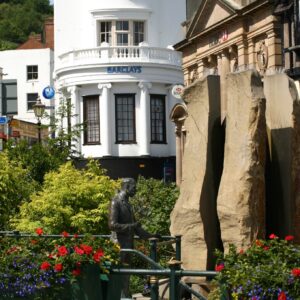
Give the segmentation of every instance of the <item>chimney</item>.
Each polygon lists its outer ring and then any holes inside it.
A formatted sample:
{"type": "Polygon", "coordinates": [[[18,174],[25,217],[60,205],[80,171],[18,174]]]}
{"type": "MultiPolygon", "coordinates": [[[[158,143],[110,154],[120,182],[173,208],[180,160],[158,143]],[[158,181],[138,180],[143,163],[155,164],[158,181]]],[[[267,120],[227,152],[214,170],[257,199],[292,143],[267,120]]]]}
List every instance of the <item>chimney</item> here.
{"type": "Polygon", "coordinates": [[[50,17],[46,19],[44,25],[44,43],[46,48],[49,48],[54,49],[54,21],[53,17],[50,17]]]}

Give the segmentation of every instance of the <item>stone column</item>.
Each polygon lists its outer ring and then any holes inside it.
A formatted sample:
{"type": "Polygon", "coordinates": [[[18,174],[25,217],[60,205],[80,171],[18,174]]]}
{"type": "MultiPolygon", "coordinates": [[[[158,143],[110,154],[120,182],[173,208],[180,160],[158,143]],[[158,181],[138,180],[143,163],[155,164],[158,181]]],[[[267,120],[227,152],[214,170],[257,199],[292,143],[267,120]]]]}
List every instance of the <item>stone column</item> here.
{"type": "Polygon", "coordinates": [[[280,38],[275,29],[275,30],[269,30],[267,33],[267,37],[268,57],[268,69],[276,69],[276,67],[281,67],[282,65],[282,59],[281,55],[282,51],[281,39],[280,38]]]}
{"type": "MultiPolygon", "coordinates": [[[[182,108],[182,113],[178,113],[174,112],[173,118],[176,124],[182,120],[186,129],[186,142],[184,152],[182,159],[182,180],[180,186],[180,195],[171,214],[171,225],[170,229],[172,235],[182,235],[182,258],[184,269],[213,269],[215,264],[214,257],[214,250],[220,247],[220,236],[216,210],[216,205],[217,191],[219,184],[222,165],[222,153],[220,115],[220,101],[219,76],[208,76],[196,81],[197,82],[184,90],[183,97],[186,104],[187,108],[182,108]]],[[[178,156],[182,155],[183,131],[178,125],[176,135],[177,133],[178,156]]],[[[180,176],[178,168],[178,176],[180,176]]]]}
{"type": "Polygon", "coordinates": [[[200,80],[204,75],[204,63],[202,59],[198,61],[198,74],[200,80]]]}
{"type": "Polygon", "coordinates": [[[145,156],[149,156],[150,154],[150,107],[149,90],[152,86],[152,84],[148,82],[140,82],[138,85],[141,90],[140,95],[140,110],[139,123],[137,127],[138,129],[139,127],[139,149],[140,155],[145,156]]]}
{"type": "Polygon", "coordinates": [[[266,115],[268,131],[270,160],[270,166],[268,174],[267,189],[269,211],[267,213],[269,229],[269,233],[274,232],[282,238],[288,235],[295,235],[296,242],[300,243],[300,149],[299,145],[300,141],[300,103],[297,89],[293,80],[289,78],[286,74],[277,74],[270,76],[265,76],[264,81],[264,91],[267,100],[266,115]]]}
{"type": "Polygon", "coordinates": [[[182,179],[182,138],[182,123],[178,122],[174,125],[176,125],[175,133],[176,137],[176,184],[179,188],[180,187],[182,179]]]}
{"type": "MultiPolygon", "coordinates": [[[[223,50],[223,51],[221,54],[221,69],[219,74],[220,74],[221,97],[221,122],[223,122],[226,116],[227,98],[226,74],[230,73],[230,65],[229,54],[227,50],[223,50]]],[[[219,57],[218,60],[219,62],[219,57]]]]}
{"type": "Polygon", "coordinates": [[[225,145],[223,171],[221,181],[218,192],[217,207],[221,230],[222,239],[225,251],[229,250],[229,244],[237,245],[238,251],[242,248],[249,247],[256,238],[264,238],[265,232],[265,157],[266,149],[265,145],[266,137],[265,102],[262,83],[258,72],[254,71],[245,71],[247,72],[232,73],[227,76],[228,96],[226,124],[225,145]]]}
{"type": "Polygon", "coordinates": [[[256,65],[255,50],[255,45],[253,39],[249,39],[248,42],[248,59],[249,69],[256,69],[256,65]]]}
{"type": "Polygon", "coordinates": [[[100,90],[101,95],[100,96],[100,103],[99,107],[100,111],[99,113],[100,117],[100,130],[101,134],[100,138],[103,151],[103,156],[111,156],[112,154],[112,130],[111,123],[112,125],[111,118],[111,104],[109,94],[109,90],[112,86],[111,83],[102,83],[98,84],[98,86],[99,91],[100,90]]]}
{"type": "Polygon", "coordinates": [[[248,63],[248,50],[244,40],[237,42],[237,46],[238,54],[237,52],[238,60],[238,65],[239,71],[245,71],[247,67],[248,63]]]}

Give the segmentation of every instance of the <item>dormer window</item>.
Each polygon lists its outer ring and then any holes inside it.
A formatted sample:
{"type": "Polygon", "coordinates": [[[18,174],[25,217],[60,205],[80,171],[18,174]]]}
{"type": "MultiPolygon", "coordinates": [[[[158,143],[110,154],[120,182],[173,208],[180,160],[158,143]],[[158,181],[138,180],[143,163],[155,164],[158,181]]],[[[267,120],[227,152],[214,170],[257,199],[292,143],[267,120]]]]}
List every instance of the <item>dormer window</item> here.
{"type": "Polygon", "coordinates": [[[105,42],[112,46],[129,46],[131,45],[138,46],[140,43],[145,41],[145,21],[119,20],[115,21],[100,21],[99,27],[100,31],[99,37],[100,36],[99,43],[101,46],[101,43],[105,42]]]}

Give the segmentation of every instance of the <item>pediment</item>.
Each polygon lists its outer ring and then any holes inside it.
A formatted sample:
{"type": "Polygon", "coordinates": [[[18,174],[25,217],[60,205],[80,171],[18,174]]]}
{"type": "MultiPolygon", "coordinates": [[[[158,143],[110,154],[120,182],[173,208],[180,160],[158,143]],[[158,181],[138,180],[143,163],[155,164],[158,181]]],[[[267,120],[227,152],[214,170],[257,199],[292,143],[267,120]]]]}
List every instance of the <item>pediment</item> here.
{"type": "Polygon", "coordinates": [[[235,14],[241,7],[232,0],[204,0],[199,7],[192,20],[189,27],[187,34],[187,39],[221,22],[231,16],[235,14]]]}

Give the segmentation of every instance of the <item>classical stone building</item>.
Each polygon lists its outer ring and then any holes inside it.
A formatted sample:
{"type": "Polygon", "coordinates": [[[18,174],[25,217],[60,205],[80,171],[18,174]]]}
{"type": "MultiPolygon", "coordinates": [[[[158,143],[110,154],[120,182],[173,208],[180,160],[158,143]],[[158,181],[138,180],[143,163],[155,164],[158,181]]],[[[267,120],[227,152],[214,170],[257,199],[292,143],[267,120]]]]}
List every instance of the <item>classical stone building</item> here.
{"type": "Polygon", "coordinates": [[[300,72],[300,14],[300,7],[299,1],[289,0],[278,0],[275,4],[274,14],[279,17],[282,24],[282,37],[283,57],[283,61],[284,67],[288,75],[296,81],[299,86],[300,72]]]}
{"type": "Polygon", "coordinates": [[[182,234],[184,268],[213,268],[214,263],[213,250],[217,248],[227,250],[230,243],[234,243],[238,248],[246,248],[258,238],[264,238],[271,233],[275,233],[282,238],[289,234],[295,235],[295,240],[300,242],[300,146],[300,99],[294,80],[298,80],[297,33],[298,16],[293,13],[298,6],[298,2],[286,1],[262,1],[204,0],[200,3],[190,2],[198,7],[194,14],[186,14],[191,17],[184,24],[186,31],[186,38],[175,45],[175,49],[183,51],[183,65],[185,88],[182,95],[185,103],[177,105],[172,110],[171,119],[176,123],[177,153],[177,183],[180,187],[180,195],[171,216],[171,234],[182,234]],[[287,41],[287,31],[290,36],[289,44],[287,41]],[[293,80],[286,75],[293,75],[293,80]],[[283,31],[286,26],[290,30],[283,31]]]}
{"type": "Polygon", "coordinates": [[[229,0],[203,0],[199,6],[196,12],[191,19],[186,21],[186,38],[175,45],[175,49],[183,52],[183,62],[184,80],[186,87],[197,79],[209,74],[216,74],[220,75],[221,85],[221,104],[222,120],[224,119],[226,108],[226,100],[225,77],[227,73],[239,70],[254,69],[258,70],[262,75],[273,72],[282,67],[282,54],[280,32],[280,19],[273,15],[274,7],[273,1],[259,0],[255,1],[229,0]]]}

